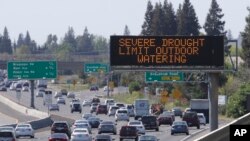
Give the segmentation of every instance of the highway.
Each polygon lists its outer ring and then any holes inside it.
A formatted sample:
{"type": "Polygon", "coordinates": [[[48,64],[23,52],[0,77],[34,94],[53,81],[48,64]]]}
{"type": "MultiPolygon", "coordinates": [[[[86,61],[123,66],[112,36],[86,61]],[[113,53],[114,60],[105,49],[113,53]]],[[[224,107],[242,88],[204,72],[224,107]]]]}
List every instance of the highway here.
{"type": "MultiPolygon", "coordinates": [[[[71,113],[69,103],[70,99],[66,98],[66,105],[60,105],[60,111],[54,111],[50,112],[51,115],[53,120],[66,120],[70,122],[71,123],[76,119],[80,119],[82,114],[81,114],[77,112],[71,113]]],[[[167,125],[161,125],[159,131],[157,132],[153,130],[147,130],[146,134],[151,134],[155,135],[162,141],[168,140],[175,141],[180,141],[186,138],[188,136],[184,134],[175,135],[171,136],[170,133],[171,126],[167,125]]],[[[30,93],[28,92],[22,92],[21,96],[20,101],[17,99],[15,91],[8,91],[1,94],[2,95],[12,100],[25,106],[30,107],[30,93]]],[[[21,141],[21,140],[30,141],[43,141],[47,140],[50,134],[50,127],[40,129],[36,131],[35,137],[34,139],[24,138],[18,139],[21,141]]],[[[88,99],[96,96],[97,94],[98,93],[94,92],[88,90],[84,90],[86,91],[76,92],[75,91],[76,97],[81,99],[81,101],[84,99],[88,99]]],[[[48,112],[47,107],[43,105],[42,98],[40,97],[36,98],[35,96],[35,108],[41,111],[48,112]]],[[[190,133],[191,135],[196,132],[200,130],[202,130],[208,127],[208,125],[204,126],[200,126],[202,127],[199,129],[194,128],[196,127],[190,127],[190,133]]],[[[126,125],[128,123],[124,121],[119,121],[117,124],[117,128],[118,134],[119,134],[119,130],[122,125],[126,125]]],[[[114,117],[109,117],[106,115],[101,115],[103,114],[97,116],[104,120],[114,120],[114,117]]],[[[83,111],[82,113],[90,112],[90,107],[83,107],[83,111]]],[[[97,129],[92,129],[92,138],[93,136],[94,138],[97,133],[97,129]]],[[[115,140],[119,140],[119,135],[114,135],[112,135],[115,140]]],[[[103,95],[103,94],[102,90],[100,90],[98,95],[103,95]]],[[[53,103],[55,103],[57,99],[53,98],[53,103]]],[[[176,120],[181,120],[181,119],[177,117],[176,120]]],[[[7,111],[6,115],[10,114],[7,111]]],[[[105,99],[101,99],[103,103],[103,101],[105,99]]],[[[15,114],[19,114],[16,111],[15,114]]],[[[130,120],[133,120],[132,116],[130,120]]],[[[56,88],[51,88],[54,89],[56,88]]]]}

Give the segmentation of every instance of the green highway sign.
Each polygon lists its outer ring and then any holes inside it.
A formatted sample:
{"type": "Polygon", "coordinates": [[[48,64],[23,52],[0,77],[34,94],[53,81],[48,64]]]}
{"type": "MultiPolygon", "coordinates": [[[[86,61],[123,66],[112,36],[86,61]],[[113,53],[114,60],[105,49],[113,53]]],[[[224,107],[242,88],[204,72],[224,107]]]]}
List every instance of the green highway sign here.
{"type": "Polygon", "coordinates": [[[57,62],[55,61],[12,61],[8,62],[7,70],[8,72],[8,79],[47,79],[53,79],[57,78],[57,62]]]}
{"type": "Polygon", "coordinates": [[[184,81],[184,74],[181,72],[145,72],[145,81],[148,82],[163,82],[178,81],[184,81]]]}
{"type": "Polygon", "coordinates": [[[91,64],[90,62],[89,64],[85,64],[84,67],[84,72],[87,73],[95,73],[102,72],[106,73],[110,70],[108,70],[108,65],[107,64],[93,63],[91,64]]]}

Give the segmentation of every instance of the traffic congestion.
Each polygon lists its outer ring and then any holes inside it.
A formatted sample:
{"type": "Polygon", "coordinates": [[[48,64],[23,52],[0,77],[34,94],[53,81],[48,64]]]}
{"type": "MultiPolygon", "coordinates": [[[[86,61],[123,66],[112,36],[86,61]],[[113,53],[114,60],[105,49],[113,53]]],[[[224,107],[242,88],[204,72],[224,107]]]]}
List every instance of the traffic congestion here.
{"type": "MultiPolygon", "coordinates": [[[[207,128],[206,124],[201,123],[196,113],[188,112],[190,111],[185,112],[181,109],[177,107],[173,107],[173,109],[167,109],[163,108],[158,104],[151,104],[148,99],[136,99],[132,104],[124,103],[120,101],[117,101],[111,97],[113,96],[107,97],[107,90],[104,88],[95,89],[91,88],[79,91],[72,91],[69,89],[62,89],[56,84],[48,83],[47,88],[43,87],[37,87],[35,90],[35,108],[40,111],[47,112],[52,118],[51,126],[41,129],[35,130],[27,123],[25,129],[19,129],[19,127],[11,128],[16,140],[34,141],[32,140],[49,141],[61,140],[70,141],[76,141],[81,140],[92,141],[127,140],[147,141],[164,140],[169,139],[178,141],[186,138],[190,135],[202,129],[207,128]]],[[[21,94],[19,100],[16,96],[16,92],[20,87],[10,89],[11,85],[6,87],[7,88],[5,92],[1,92],[2,95],[16,102],[20,102],[29,108],[30,98],[30,91],[22,91],[23,84],[27,85],[25,80],[20,88],[21,94]]],[[[112,93],[117,95],[117,92],[126,91],[127,89],[123,87],[119,88],[115,88],[112,93]]],[[[16,125],[23,124],[25,123],[19,123],[16,125]]]]}

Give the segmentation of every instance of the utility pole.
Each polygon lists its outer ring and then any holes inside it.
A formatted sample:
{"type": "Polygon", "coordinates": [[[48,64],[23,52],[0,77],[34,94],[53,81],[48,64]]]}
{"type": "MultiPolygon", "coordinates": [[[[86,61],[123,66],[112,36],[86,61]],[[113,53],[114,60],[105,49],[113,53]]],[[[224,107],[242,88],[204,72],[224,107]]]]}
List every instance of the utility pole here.
{"type": "Polygon", "coordinates": [[[31,88],[31,100],[30,107],[35,108],[34,99],[34,80],[30,80],[31,86],[30,90],[31,88]]]}
{"type": "Polygon", "coordinates": [[[208,85],[208,89],[209,105],[209,115],[210,127],[210,131],[216,130],[218,127],[218,83],[219,73],[208,73],[208,79],[209,77],[208,85]]]}

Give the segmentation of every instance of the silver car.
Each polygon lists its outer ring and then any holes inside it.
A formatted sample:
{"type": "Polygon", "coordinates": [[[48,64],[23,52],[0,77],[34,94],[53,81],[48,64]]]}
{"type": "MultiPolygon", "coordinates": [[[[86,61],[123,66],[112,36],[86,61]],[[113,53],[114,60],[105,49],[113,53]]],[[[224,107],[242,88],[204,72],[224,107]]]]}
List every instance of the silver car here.
{"type": "Polygon", "coordinates": [[[128,110],[126,109],[118,109],[116,112],[115,116],[115,120],[116,122],[119,121],[129,121],[129,119],[128,110]]]}

